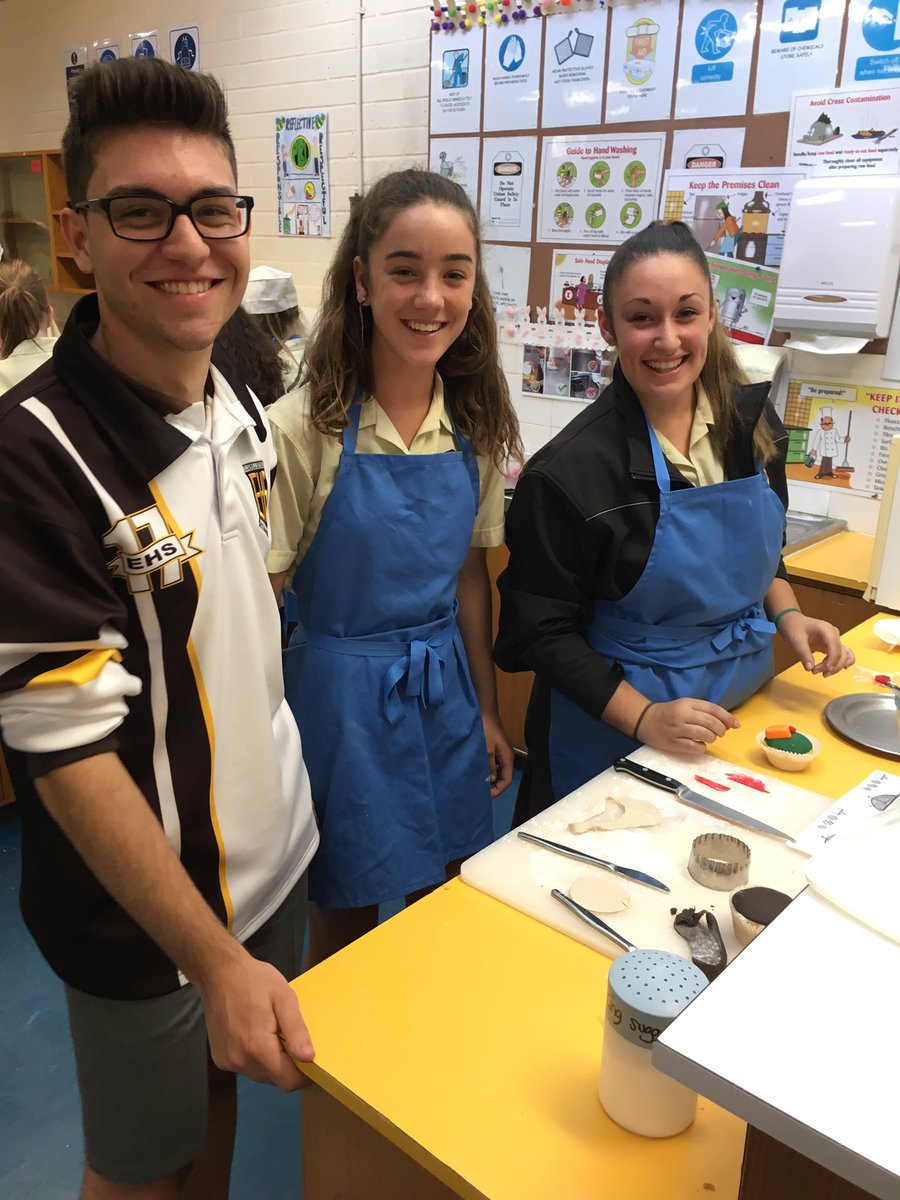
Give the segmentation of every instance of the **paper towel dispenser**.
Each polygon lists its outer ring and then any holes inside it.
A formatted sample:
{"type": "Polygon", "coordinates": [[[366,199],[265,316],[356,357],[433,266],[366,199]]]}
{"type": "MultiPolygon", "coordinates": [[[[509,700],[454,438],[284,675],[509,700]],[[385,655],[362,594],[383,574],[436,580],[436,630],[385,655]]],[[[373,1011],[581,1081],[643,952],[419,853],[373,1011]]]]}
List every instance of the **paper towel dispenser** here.
{"type": "Polygon", "coordinates": [[[900,176],[828,176],[800,181],[793,191],[775,301],[774,328],[783,331],[810,331],[819,334],[877,339],[890,335],[900,266],[900,176]]]}

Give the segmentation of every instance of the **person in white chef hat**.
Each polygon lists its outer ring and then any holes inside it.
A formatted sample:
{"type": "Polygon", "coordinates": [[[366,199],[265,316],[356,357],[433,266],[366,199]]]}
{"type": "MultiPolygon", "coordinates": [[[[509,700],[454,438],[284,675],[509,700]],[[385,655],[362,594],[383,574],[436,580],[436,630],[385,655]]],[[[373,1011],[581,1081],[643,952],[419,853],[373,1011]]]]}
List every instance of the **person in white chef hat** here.
{"type": "Polygon", "coordinates": [[[840,438],[834,427],[833,407],[824,405],[819,411],[819,427],[813,432],[807,452],[813,460],[819,462],[819,468],[815,478],[837,478],[833,468],[833,460],[837,456],[839,443],[849,443],[850,439],[849,435],[840,438]]]}
{"type": "Polygon", "coordinates": [[[297,386],[301,369],[304,334],[299,312],[297,293],[290,273],[270,266],[258,266],[250,271],[242,307],[255,318],[264,331],[279,347],[285,391],[289,391],[297,386]]]}

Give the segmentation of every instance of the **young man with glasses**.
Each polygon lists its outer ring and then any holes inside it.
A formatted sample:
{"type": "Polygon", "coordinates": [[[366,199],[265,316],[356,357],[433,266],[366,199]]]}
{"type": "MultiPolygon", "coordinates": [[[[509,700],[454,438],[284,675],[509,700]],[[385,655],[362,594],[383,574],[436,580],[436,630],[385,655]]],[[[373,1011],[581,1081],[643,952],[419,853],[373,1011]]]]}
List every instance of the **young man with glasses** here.
{"type": "Polygon", "coordinates": [[[290,1090],[304,1081],[293,1061],[311,1061],[314,1049],[287,978],[299,972],[306,868],[317,839],[299,737],[282,693],[278,617],[264,565],[269,544],[267,496],[276,461],[262,409],[248,391],[210,366],[212,343],[241,300],[247,277],[251,198],[237,194],[235,159],[222,92],[214,80],[155,59],[126,59],[88,70],[75,82],[63,153],[70,200],[59,218],[79,269],[95,276],[97,292],[78,301],[50,361],[0,400],[0,552],[5,568],[0,600],[0,726],[23,821],[22,910],[30,931],[66,988],[82,1101],[87,1161],[84,1198],[227,1197],[234,1128],[235,1070],[290,1090]]]}

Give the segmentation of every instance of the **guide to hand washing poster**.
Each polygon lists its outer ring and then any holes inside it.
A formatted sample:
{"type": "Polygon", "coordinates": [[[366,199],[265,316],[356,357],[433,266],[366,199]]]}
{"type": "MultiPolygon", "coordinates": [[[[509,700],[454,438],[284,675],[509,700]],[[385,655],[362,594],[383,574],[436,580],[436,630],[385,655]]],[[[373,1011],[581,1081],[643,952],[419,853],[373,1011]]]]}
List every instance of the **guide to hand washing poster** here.
{"type": "Polygon", "coordinates": [[[900,433],[900,390],[791,376],[781,416],[789,435],[786,472],[791,485],[838,488],[864,497],[879,498],[883,494],[892,438],[900,433]]]}
{"type": "Polygon", "coordinates": [[[897,174],[900,169],[900,87],[875,85],[864,89],[797,92],[794,96],[788,135],[787,166],[802,169],[810,175],[845,174],[897,174]]]}
{"type": "Polygon", "coordinates": [[[544,128],[600,124],[602,119],[607,29],[607,8],[592,11],[582,10],[575,12],[565,10],[553,16],[552,22],[547,23],[543,63],[541,123],[544,128]]]}
{"type": "Polygon", "coordinates": [[[746,110],[752,49],[756,31],[757,15],[757,0],[728,0],[721,4],[704,0],[685,0],[682,16],[675,113],[677,119],[742,115],[746,110]]]}
{"type": "Polygon", "coordinates": [[[681,220],[690,225],[698,241],[705,251],[759,266],[778,267],[781,261],[785,232],[793,190],[797,183],[806,177],[804,172],[769,171],[761,168],[740,168],[726,171],[666,171],[661,197],[660,217],[669,220],[681,220]]]}
{"type": "Polygon", "coordinates": [[[671,98],[678,30],[678,6],[666,0],[650,0],[638,6],[622,5],[613,8],[606,103],[606,123],[667,119],[671,116],[671,98]]]}
{"type": "Polygon", "coordinates": [[[833,89],[837,81],[838,60],[845,5],[844,0],[763,0],[753,113],[790,112],[792,93],[799,89],[823,88],[833,89]]]}
{"type": "Polygon", "coordinates": [[[275,162],[277,175],[278,233],[284,236],[329,237],[331,220],[328,178],[327,114],[320,112],[293,112],[275,116],[275,162]]]}
{"type": "Polygon", "coordinates": [[[655,218],[664,144],[664,135],[639,135],[615,137],[600,135],[594,138],[551,137],[544,140],[540,182],[540,192],[537,241],[618,245],[655,218]]]}

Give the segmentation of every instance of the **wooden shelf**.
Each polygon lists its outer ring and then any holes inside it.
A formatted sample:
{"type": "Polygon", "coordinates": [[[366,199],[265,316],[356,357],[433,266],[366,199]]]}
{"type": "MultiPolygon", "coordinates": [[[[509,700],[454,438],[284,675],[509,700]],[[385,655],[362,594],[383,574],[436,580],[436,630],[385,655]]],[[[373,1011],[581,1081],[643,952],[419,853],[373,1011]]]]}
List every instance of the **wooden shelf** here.
{"type": "Polygon", "coordinates": [[[63,171],[61,152],[56,149],[0,153],[0,205],[10,210],[37,210],[42,203],[42,217],[35,219],[16,217],[0,217],[0,227],[5,230],[4,247],[9,257],[19,257],[30,264],[53,291],[80,294],[94,290],[94,279],[79,270],[62,233],[59,217],[66,204],[68,192],[63,171]],[[30,160],[32,166],[26,170],[21,167],[20,160],[30,160]],[[41,234],[41,245],[36,242],[34,233],[41,234]],[[40,170],[33,169],[39,159],[40,170]]]}

